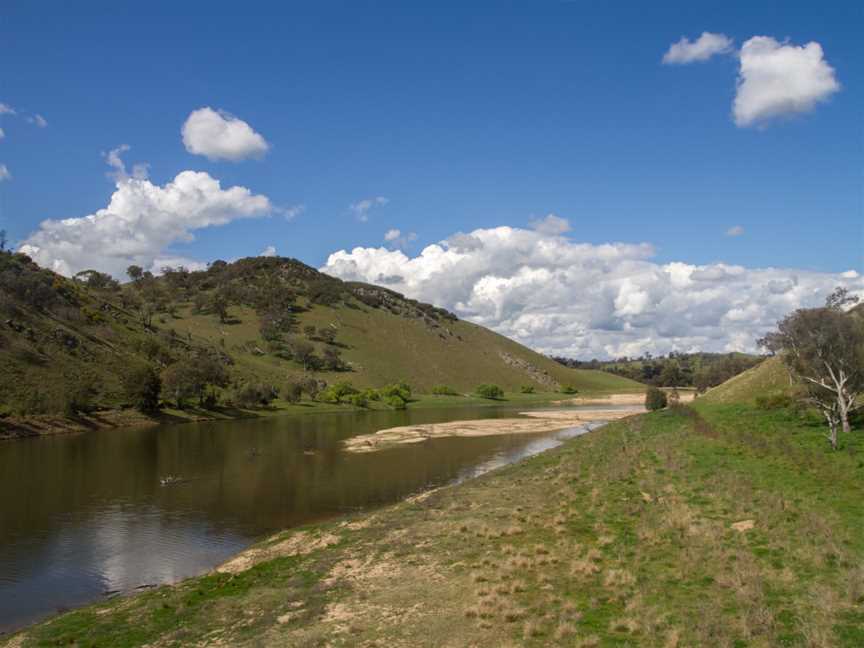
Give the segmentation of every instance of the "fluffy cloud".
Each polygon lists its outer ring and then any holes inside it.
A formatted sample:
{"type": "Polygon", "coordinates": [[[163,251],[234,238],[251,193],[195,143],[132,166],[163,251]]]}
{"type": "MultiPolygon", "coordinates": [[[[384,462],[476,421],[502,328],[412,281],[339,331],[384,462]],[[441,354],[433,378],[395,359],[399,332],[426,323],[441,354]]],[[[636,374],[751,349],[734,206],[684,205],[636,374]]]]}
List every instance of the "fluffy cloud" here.
{"type": "Polygon", "coordinates": [[[187,151],[193,154],[206,156],[210,160],[226,160],[237,161],[252,157],[262,157],[269,149],[269,145],[263,137],[252,129],[248,123],[222,110],[214,110],[209,107],[203,107],[191,113],[182,127],[182,139],[187,151]]]}
{"type": "Polygon", "coordinates": [[[398,229],[389,229],[385,234],[384,240],[392,246],[396,248],[404,248],[410,243],[417,239],[417,234],[413,232],[408,232],[404,234],[398,229]]]}
{"type": "Polygon", "coordinates": [[[272,245],[268,245],[258,256],[265,257],[277,257],[277,251],[276,247],[272,245]]]}
{"type": "Polygon", "coordinates": [[[740,68],[733,108],[735,123],[739,126],[762,124],[774,118],[810,111],[819,103],[826,100],[840,89],[834,70],[824,58],[823,50],[819,43],[811,42],[803,46],[779,42],[773,38],[765,36],[755,36],[743,44],[740,54],[740,68]]]}
{"type": "Polygon", "coordinates": [[[118,155],[129,147],[121,147],[105,155],[117,186],[107,206],[87,216],[42,222],[39,229],[24,241],[20,249],[40,264],[68,276],[84,269],[94,268],[121,277],[130,263],[157,270],[166,265],[198,266],[193,260],[171,256],[165,251],[173,242],[194,240],[194,230],[226,224],[236,219],[263,216],[272,210],[267,196],[252,194],[249,189],[238,186],[223,189],[218,180],[203,172],[183,171],[163,186],[156,185],[147,179],[139,164],[130,176],[118,155]]]}
{"type": "Polygon", "coordinates": [[[35,125],[40,128],[45,128],[48,124],[46,119],[42,115],[38,114],[35,114],[26,118],[27,122],[35,125]]]}
{"type": "Polygon", "coordinates": [[[733,40],[724,34],[707,32],[703,32],[697,40],[691,41],[684,36],[677,42],[671,45],[661,61],[665,64],[683,64],[706,61],[715,55],[729,53],[733,50],[733,40]]]}
{"type": "Polygon", "coordinates": [[[564,234],[572,229],[568,220],[553,214],[548,214],[545,218],[532,220],[530,223],[532,229],[540,233],[548,235],[557,235],[564,234]]]}
{"type": "Polygon", "coordinates": [[[615,243],[602,245],[579,244],[562,236],[510,227],[499,227],[457,234],[412,256],[391,248],[358,248],[331,253],[322,271],[345,279],[378,283],[418,299],[449,308],[460,315],[544,352],[584,358],[697,350],[755,350],[755,340],[793,308],[819,304],[837,284],[864,294],[864,280],[855,272],[833,274],[770,268],[754,269],[722,264],[655,263],[652,245],[615,243]]]}
{"type": "Polygon", "coordinates": [[[4,139],[5,137],[5,132],[1,127],[0,129],[0,140],[4,139]]]}
{"type": "Polygon", "coordinates": [[[372,198],[364,199],[356,202],[349,205],[349,211],[361,222],[368,222],[369,218],[369,213],[375,206],[383,206],[389,203],[389,199],[382,196],[372,198]]]}
{"type": "Polygon", "coordinates": [[[0,115],[4,114],[8,114],[15,115],[17,112],[13,107],[8,104],[0,103],[0,115]]]}
{"type": "Polygon", "coordinates": [[[10,180],[12,176],[8,169],[8,167],[4,164],[0,164],[0,182],[10,180]]]}
{"type": "Polygon", "coordinates": [[[737,237],[743,235],[745,230],[742,225],[736,225],[731,227],[726,231],[726,235],[730,237],[737,237]]]}

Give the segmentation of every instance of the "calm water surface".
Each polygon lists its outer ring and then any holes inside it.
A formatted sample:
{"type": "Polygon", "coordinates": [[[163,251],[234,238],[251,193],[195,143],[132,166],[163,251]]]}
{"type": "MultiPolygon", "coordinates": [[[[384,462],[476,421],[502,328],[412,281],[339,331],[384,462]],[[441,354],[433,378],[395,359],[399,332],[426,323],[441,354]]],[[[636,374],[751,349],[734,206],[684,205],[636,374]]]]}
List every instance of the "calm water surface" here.
{"type": "Polygon", "coordinates": [[[0,631],[7,631],[55,612],[96,600],[104,595],[174,581],[205,572],[268,533],[319,519],[389,503],[424,488],[464,479],[560,444],[562,440],[585,431],[579,428],[551,434],[437,439],[367,454],[344,453],[340,442],[348,437],[398,425],[515,415],[513,409],[464,408],[324,414],[106,431],[0,443],[0,631]],[[183,480],[166,486],[159,482],[167,476],[179,476],[183,480]]]}

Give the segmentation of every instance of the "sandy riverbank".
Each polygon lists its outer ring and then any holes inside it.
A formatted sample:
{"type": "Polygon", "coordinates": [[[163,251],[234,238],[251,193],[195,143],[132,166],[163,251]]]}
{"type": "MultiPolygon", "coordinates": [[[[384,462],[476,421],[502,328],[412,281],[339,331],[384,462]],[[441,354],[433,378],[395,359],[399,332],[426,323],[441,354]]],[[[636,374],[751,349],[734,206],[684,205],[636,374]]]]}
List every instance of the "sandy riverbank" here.
{"type": "MultiPolygon", "coordinates": [[[[603,408],[576,410],[538,410],[519,412],[521,418],[508,418],[486,419],[395,427],[382,430],[375,433],[349,438],[344,443],[346,451],[361,453],[382,450],[395,445],[424,442],[429,439],[447,437],[471,437],[518,434],[530,434],[551,432],[582,425],[589,422],[614,420],[643,412],[644,408],[640,405],[625,409],[613,409],[603,408]]],[[[605,400],[607,405],[612,404],[618,405],[631,403],[614,403],[605,400]]]]}

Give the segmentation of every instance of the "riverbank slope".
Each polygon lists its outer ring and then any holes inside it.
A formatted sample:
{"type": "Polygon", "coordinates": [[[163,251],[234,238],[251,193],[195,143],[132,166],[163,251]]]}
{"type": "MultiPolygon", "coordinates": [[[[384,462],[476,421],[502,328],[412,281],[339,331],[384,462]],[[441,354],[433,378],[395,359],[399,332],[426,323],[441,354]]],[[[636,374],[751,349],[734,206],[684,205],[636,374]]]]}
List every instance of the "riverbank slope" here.
{"type": "MultiPolygon", "coordinates": [[[[379,401],[371,401],[363,408],[348,404],[306,400],[296,403],[277,398],[270,406],[257,408],[217,407],[208,409],[191,406],[184,409],[165,407],[151,416],[132,409],[106,410],[72,416],[52,415],[36,415],[24,417],[8,416],[0,419],[0,441],[99,430],[199,422],[237,420],[288,415],[303,415],[321,413],[371,411],[393,409],[379,401]]],[[[562,394],[557,392],[523,393],[506,393],[499,399],[489,399],[470,394],[441,395],[423,394],[415,395],[406,406],[407,409],[449,408],[456,407],[522,407],[549,404],[563,404],[608,403],[613,405],[628,404],[640,404],[645,401],[643,392],[638,387],[627,393],[586,392],[583,396],[562,398],[562,394]]]]}
{"type": "Polygon", "coordinates": [[[69,644],[111,646],[227,645],[476,646],[529,645],[744,645],[859,646],[864,644],[864,530],[861,526],[864,454],[858,436],[849,437],[844,452],[828,452],[818,423],[783,411],[761,411],[742,405],[698,404],[621,420],[554,450],[458,486],[440,489],[375,512],[279,534],[212,574],[129,598],[113,600],[61,616],[10,639],[14,646],[69,644]]]}

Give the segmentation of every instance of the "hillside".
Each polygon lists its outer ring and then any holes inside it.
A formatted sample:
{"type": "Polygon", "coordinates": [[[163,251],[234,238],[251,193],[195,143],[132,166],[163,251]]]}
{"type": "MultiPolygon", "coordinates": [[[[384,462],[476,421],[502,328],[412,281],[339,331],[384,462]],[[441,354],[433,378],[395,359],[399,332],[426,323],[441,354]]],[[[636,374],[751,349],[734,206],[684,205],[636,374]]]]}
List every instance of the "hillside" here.
{"type": "Polygon", "coordinates": [[[123,381],[132,368],[151,367],[164,377],[207,365],[216,376],[198,387],[198,396],[213,395],[223,401],[241,385],[253,382],[281,388],[289,381],[314,379],[320,383],[349,382],[360,389],[404,381],[421,394],[441,384],[466,393],[481,383],[494,383],[513,393],[527,385],[539,392],[556,392],[568,385],[580,391],[607,391],[640,388],[634,382],[602,372],[569,369],[513,341],[428,304],[419,303],[385,288],[337,280],[297,261],[283,258],[248,258],[230,264],[218,261],[200,273],[171,268],[159,278],[132,267],[133,281],[122,285],[100,273],[90,271],[70,280],[40,268],[23,255],[0,254],[0,361],[5,369],[0,376],[0,413],[23,415],[60,412],[86,405],[92,408],[115,408],[130,404],[123,381]]]}
{"type": "Polygon", "coordinates": [[[793,385],[788,371],[779,357],[770,357],[760,364],[745,371],[733,377],[722,384],[710,390],[700,398],[700,402],[713,403],[755,403],[757,398],[780,394],[789,393],[793,385]]]}

